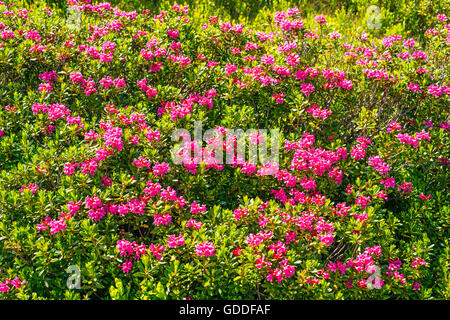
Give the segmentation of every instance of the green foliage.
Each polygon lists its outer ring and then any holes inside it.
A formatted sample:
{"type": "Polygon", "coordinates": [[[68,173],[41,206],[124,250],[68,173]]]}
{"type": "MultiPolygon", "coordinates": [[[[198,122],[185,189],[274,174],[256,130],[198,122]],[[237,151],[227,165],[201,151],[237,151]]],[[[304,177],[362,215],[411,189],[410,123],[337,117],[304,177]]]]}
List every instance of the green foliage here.
{"type": "MultiPolygon", "coordinates": [[[[435,16],[449,12],[449,1],[274,1],[189,1],[189,11],[166,1],[111,1],[125,11],[85,6],[80,22],[66,11],[66,1],[48,1],[36,4],[32,1],[0,5],[0,150],[0,299],[13,299],[309,299],[448,299],[449,290],[448,202],[449,161],[449,26],[435,16]],[[204,130],[215,129],[215,140],[227,129],[268,129],[261,135],[271,148],[270,129],[280,130],[279,173],[264,175],[265,164],[219,164],[208,162],[174,164],[172,158],[174,130],[182,128],[193,135],[197,121],[201,121],[204,130]],[[368,29],[369,5],[380,6],[380,28],[368,29]],[[374,271],[383,281],[381,288],[371,288],[374,271]],[[68,279],[80,279],[80,289],[68,288],[68,279]],[[80,272],[71,277],[68,267],[76,266],[80,272]],[[286,13],[287,8],[297,6],[299,12],[286,13]],[[314,18],[323,12],[326,24],[314,18]],[[176,235],[184,240],[171,246],[176,235]],[[383,180],[396,179],[391,187],[383,180]]],[[[226,152],[239,137],[226,134],[231,139],[216,143],[226,152]]],[[[216,140],[203,143],[205,155],[216,140]]],[[[260,138],[249,136],[247,146],[260,138]]]]}

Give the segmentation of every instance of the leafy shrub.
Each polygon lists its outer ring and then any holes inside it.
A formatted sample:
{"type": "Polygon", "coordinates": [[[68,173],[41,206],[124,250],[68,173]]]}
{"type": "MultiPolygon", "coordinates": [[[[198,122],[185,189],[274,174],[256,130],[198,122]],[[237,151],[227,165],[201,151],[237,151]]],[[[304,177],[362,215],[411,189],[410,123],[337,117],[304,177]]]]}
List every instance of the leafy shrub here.
{"type": "MultiPolygon", "coordinates": [[[[69,1],[68,5],[80,9],[81,21],[74,12],[65,19],[65,12],[40,5],[19,6],[1,3],[0,34],[0,289],[2,299],[179,299],[187,298],[262,299],[376,299],[397,298],[430,299],[448,297],[448,255],[449,53],[450,35],[446,15],[426,17],[427,28],[419,40],[400,34],[382,35],[390,30],[359,32],[343,27],[347,32],[340,34],[340,16],[316,15],[303,18],[297,9],[261,13],[246,25],[207,15],[200,5],[191,14],[187,6],[163,3],[163,11],[122,11],[109,4],[69,1]],[[279,163],[254,163],[234,149],[240,138],[229,130],[234,129],[276,129],[280,131],[279,163]],[[214,137],[182,148],[213,157],[219,150],[231,157],[231,164],[216,163],[212,158],[183,156],[180,165],[173,162],[174,130],[184,127],[192,136],[199,120],[204,129],[214,129],[214,137]],[[70,266],[76,266],[81,273],[81,289],[67,288],[70,266]]],[[[268,134],[253,132],[247,144],[258,145],[271,141],[268,134]]]]}

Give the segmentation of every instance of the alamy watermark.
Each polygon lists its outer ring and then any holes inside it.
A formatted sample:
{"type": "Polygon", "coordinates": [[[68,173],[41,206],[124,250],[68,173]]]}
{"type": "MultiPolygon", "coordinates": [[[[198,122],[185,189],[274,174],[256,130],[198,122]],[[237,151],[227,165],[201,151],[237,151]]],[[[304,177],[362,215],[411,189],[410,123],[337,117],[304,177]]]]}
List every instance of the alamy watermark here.
{"type": "Polygon", "coordinates": [[[67,288],[71,290],[74,289],[80,289],[81,287],[81,273],[80,268],[76,265],[70,265],[66,270],[67,273],[71,274],[68,278],[66,282],[67,288]]]}
{"type": "Polygon", "coordinates": [[[82,11],[78,8],[75,6],[69,6],[71,7],[67,7],[66,14],[67,12],[67,17],[66,22],[69,29],[74,29],[78,30],[81,28],[82,18],[82,11]]]}
{"type": "Polygon", "coordinates": [[[270,132],[266,129],[249,129],[245,131],[242,129],[232,129],[219,127],[214,129],[209,129],[203,132],[202,121],[196,121],[194,125],[193,140],[190,133],[187,129],[177,129],[172,132],[172,141],[177,143],[172,150],[172,160],[174,164],[193,165],[204,163],[207,165],[242,165],[246,164],[255,165],[260,165],[264,170],[260,170],[260,175],[273,175],[278,171],[280,139],[280,133],[278,129],[271,129],[270,132]]]}
{"type": "Polygon", "coordinates": [[[370,5],[367,9],[366,12],[369,17],[368,17],[367,21],[367,25],[368,29],[372,30],[375,29],[380,29],[381,25],[381,20],[380,16],[381,14],[381,10],[378,6],[374,5],[370,5]]]}
{"type": "Polygon", "coordinates": [[[368,277],[367,282],[367,288],[370,289],[381,289],[383,285],[383,283],[381,279],[381,271],[380,267],[376,266],[372,266],[373,268],[373,273],[368,277]]]}

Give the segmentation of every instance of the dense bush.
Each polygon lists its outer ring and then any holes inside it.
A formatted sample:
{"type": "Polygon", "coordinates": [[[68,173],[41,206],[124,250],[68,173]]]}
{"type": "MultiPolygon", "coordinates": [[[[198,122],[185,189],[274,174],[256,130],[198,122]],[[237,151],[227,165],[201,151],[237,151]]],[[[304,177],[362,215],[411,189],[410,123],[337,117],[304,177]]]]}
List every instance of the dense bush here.
{"type": "Polygon", "coordinates": [[[192,12],[185,6],[163,3],[161,11],[122,11],[107,3],[92,4],[87,1],[69,1],[70,13],[41,5],[28,5],[22,9],[10,3],[0,4],[0,271],[0,297],[6,299],[177,299],[189,298],[260,299],[447,299],[449,290],[448,258],[449,104],[449,54],[450,36],[446,2],[439,2],[440,14],[426,15],[426,31],[412,36],[407,24],[397,34],[394,27],[377,30],[349,27],[344,10],[332,15],[303,16],[294,8],[268,13],[267,8],[245,25],[206,14],[209,9],[198,4],[192,12]],[[247,139],[250,147],[272,141],[268,130],[277,129],[281,133],[279,162],[254,163],[234,149],[240,140],[231,129],[256,129],[247,139]],[[214,129],[214,137],[176,149],[173,131],[183,128],[192,135],[199,120],[204,129],[214,129]],[[69,270],[81,271],[81,289],[68,289],[69,270]],[[213,157],[221,152],[231,157],[231,164],[217,163],[213,157]],[[175,155],[182,156],[180,165],[173,162],[175,155]]]}

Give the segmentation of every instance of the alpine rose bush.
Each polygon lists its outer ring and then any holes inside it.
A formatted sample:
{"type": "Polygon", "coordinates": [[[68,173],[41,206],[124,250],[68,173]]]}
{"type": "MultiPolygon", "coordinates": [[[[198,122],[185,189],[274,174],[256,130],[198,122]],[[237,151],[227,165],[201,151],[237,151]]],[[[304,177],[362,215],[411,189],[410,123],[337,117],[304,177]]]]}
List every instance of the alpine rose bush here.
{"type": "Polygon", "coordinates": [[[0,3],[0,299],[345,299],[448,299],[448,249],[449,187],[450,26],[444,10],[431,18],[425,32],[414,34],[407,30],[346,28],[337,16],[306,13],[301,7],[264,11],[246,25],[223,14],[210,16],[205,9],[164,2],[160,11],[143,10],[127,11],[106,2],[70,0],[66,4],[74,13],[69,20],[65,11],[39,3],[20,8],[12,2],[0,3]],[[279,130],[279,161],[255,162],[235,148],[240,138],[233,129],[254,130],[248,137],[248,146],[273,146],[267,130],[279,130]],[[77,266],[81,273],[81,289],[72,290],[66,286],[69,266],[77,266]],[[212,134],[175,148],[182,137],[193,136],[198,121],[212,134]],[[228,155],[229,163],[217,161],[217,154],[228,155]],[[177,141],[172,133],[181,128],[185,129],[177,141]]]}

